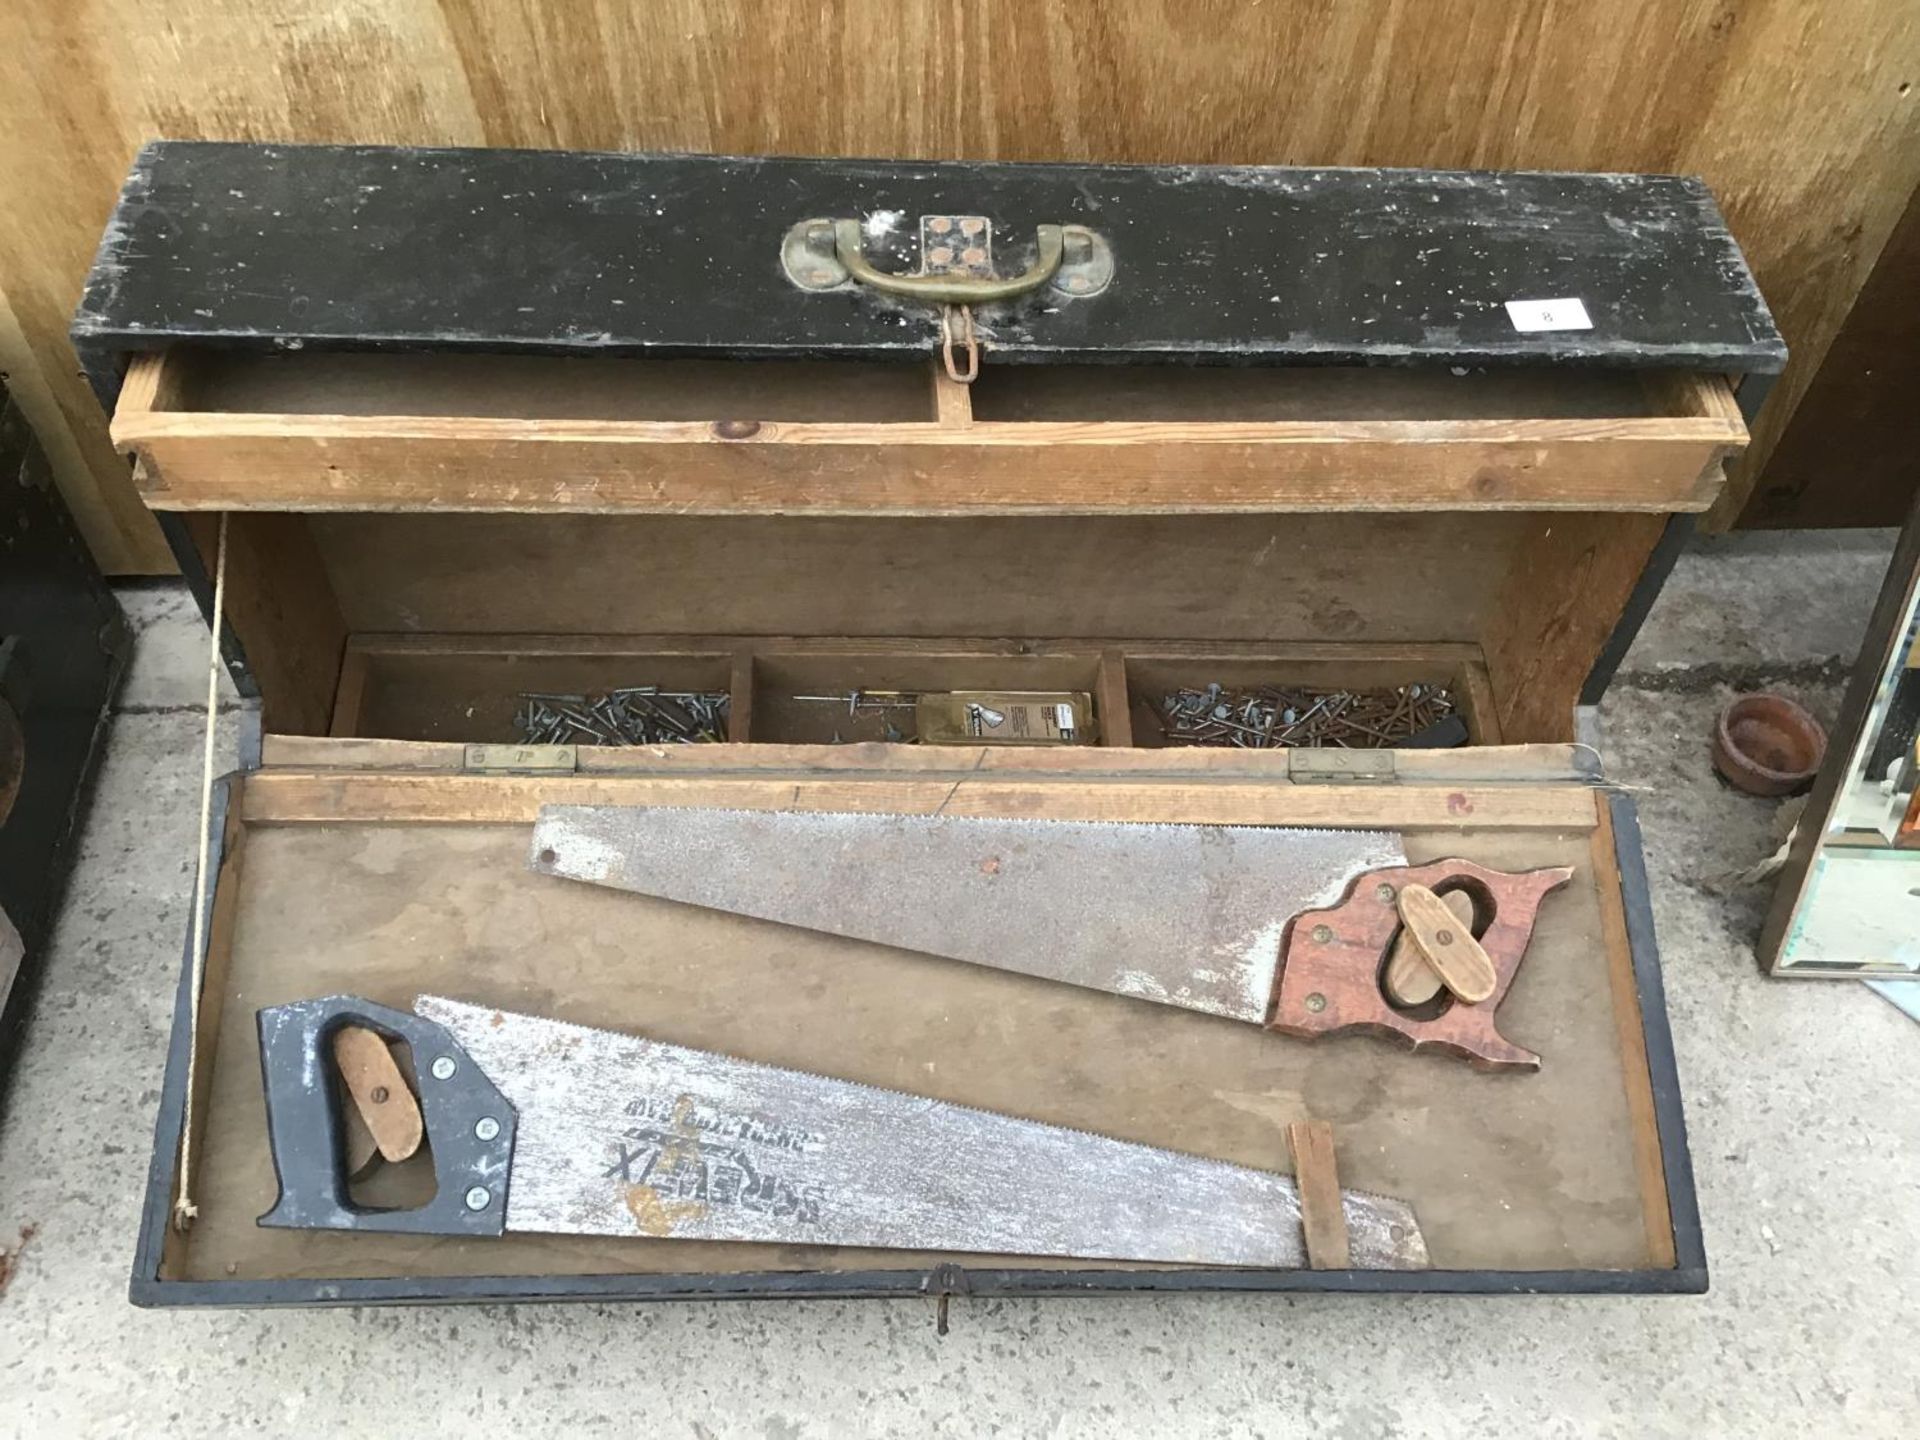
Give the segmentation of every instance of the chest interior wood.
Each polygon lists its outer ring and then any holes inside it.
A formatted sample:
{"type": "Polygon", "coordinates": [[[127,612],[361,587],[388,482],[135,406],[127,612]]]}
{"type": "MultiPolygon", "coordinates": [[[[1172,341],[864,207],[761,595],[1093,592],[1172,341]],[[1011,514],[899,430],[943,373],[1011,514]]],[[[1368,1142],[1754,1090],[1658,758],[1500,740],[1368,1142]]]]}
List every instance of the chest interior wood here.
{"type": "MultiPolygon", "coordinates": [[[[1362,667],[1412,659],[1404,679],[1485,691],[1473,738],[1552,739],[1658,533],[1657,515],[1707,503],[1745,430],[1723,379],[1680,373],[1601,370],[1000,366],[969,388],[912,364],[441,354],[251,354],[180,350],[134,360],[115,423],[156,506],[235,513],[234,625],[259,667],[276,729],[443,739],[420,693],[444,679],[488,691],[484,676],[556,685],[683,683],[679,651],[702,648],[734,694],[734,740],[828,738],[784,703],[768,677],[800,675],[811,688],[933,686],[926,644],[953,661],[948,686],[1100,690],[1107,744],[1132,741],[1118,702],[1138,689],[1127,660],[1145,642],[1192,643],[1190,682],[1209,683],[1209,660],[1234,663],[1248,682],[1287,683],[1299,648],[1346,643],[1362,667]],[[835,671],[823,652],[779,661],[778,637],[902,642],[835,671]],[[1525,660],[1527,695],[1499,701],[1540,624],[1556,628],[1556,654],[1525,660]],[[1206,652],[1207,645],[1266,645],[1270,674],[1244,652],[1206,652]]],[[[498,695],[472,704],[478,732],[497,735],[498,695]]]]}
{"type": "MultiPolygon", "coordinates": [[[[925,365],[906,362],[606,358],[429,353],[268,353],[183,351],[170,364],[180,374],[168,411],[199,414],[382,415],[629,421],[729,419],[909,422],[936,420],[935,387],[925,365]]],[[[1646,372],[1357,367],[1256,367],[1141,365],[1022,365],[989,365],[965,393],[975,422],[1320,420],[1641,419],[1690,414],[1684,395],[1657,387],[1646,372]]]]}
{"type": "Polygon", "coordinates": [[[114,425],[156,507],[182,509],[211,569],[215,511],[231,513],[230,619],[258,674],[272,729],[422,739],[500,739],[516,692],[659,684],[729,692],[733,741],[826,740],[837,732],[823,712],[790,704],[792,694],[866,688],[1078,689],[1095,694],[1103,744],[1147,743],[1126,713],[1151,685],[1260,684],[1419,682],[1453,689],[1476,742],[1565,739],[1574,698],[1670,513],[1706,505],[1746,431],[1723,378],[1678,372],[1591,369],[999,365],[966,387],[921,364],[442,353],[249,353],[182,349],[133,359],[114,425]]]}
{"type": "Polygon", "coordinates": [[[468,1242],[260,1229],[253,1219],[272,1200],[252,1008],[337,989],[404,1006],[426,991],[616,1028],[1262,1166],[1283,1165],[1282,1122],[1303,1108],[1339,1126],[1347,1184],[1413,1198],[1438,1268],[1659,1270],[1675,1260],[1645,1058],[1632,1043],[1641,1025],[1605,808],[1589,788],[1550,782],[1570,766],[1567,751],[1435,755],[1407,787],[1290,786],[1278,756],[1020,755],[1005,751],[771,753],[747,771],[712,750],[630,760],[632,769],[566,777],[452,777],[403,769],[436,748],[372,741],[346,769],[313,769],[314,742],[283,741],[232,798],[202,1021],[201,1216],[188,1235],[168,1234],[161,1272],[166,1280],[258,1280],[297,1277],[738,1272],[924,1267],[939,1255],[551,1236],[468,1242]],[[1415,859],[1459,854],[1509,868],[1570,862],[1577,878],[1544,915],[1502,1021],[1553,1057],[1539,1076],[1494,1076],[1362,1038],[1297,1043],[1206,1016],[542,878],[524,869],[528,830],[540,803],[669,803],[1270,824],[1379,824],[1403,831],[1415,859]]]}
{"type": "MultiPolygon", "coordinates": [[[[1208,684],[1449,685],[1479,742],[1565,739],[1574,697],[1660,530],[1658,516],[1492,515],[891,519],[365,514],[284,515],[240,512],[231,517],[227,618],[261,678],[270,729],[420,739],[500,739],[516,693],[654,684],[727,691],[734,698],[734,740],[829,739],[797,724],[790,696],[860,689],[1074,689],[1095,693],[1106,744],[1128,744],[1120,699],[1160,688],[1208,684]],[[1563,563],[1536,561],[1543,545],[1563,563]]],[[[211,569],[218,519],[201,515],[191,526],[211,569]]]]}

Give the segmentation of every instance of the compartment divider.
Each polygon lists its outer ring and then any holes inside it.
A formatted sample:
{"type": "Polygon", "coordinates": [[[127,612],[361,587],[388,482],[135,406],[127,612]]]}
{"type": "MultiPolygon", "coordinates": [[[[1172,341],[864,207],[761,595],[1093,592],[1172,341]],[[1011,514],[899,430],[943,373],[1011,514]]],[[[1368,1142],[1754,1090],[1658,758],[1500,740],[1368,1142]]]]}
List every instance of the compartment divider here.
{"type": "Polygon", "coordinates": [[[1459,711],[1468,727],[1471,743],[1478,745],[1503,745],[1501,723],[1484,659],[1470,658],[1460,663],[1453,689],[1459,711]]]}
{"type": "Polygon", "coordinates": [[[1110,747],[1130,748],[1134,745],[1130,707],[1130,694],[1125,653],[1117,648],[1107,648],[1100,653],[1096,683],[1095,701],[1099,727],[1100,745],[1110,747]]]}
{"type": "Polygon", "coordinates": [[[328,734],[333,737],[354,737],[360,735],[370,668],[368,656],[355,637],[349,639],[343,653],[341,668],[333,705],[328,734]]]}
{"type": "Polygon", "coordinates": [[[972,390],[970,385],[956,381],[946,374],[942,362],[935,360],[930,370],[932,400],[935,420],[943,428],[964,428],[973,424],[972,390]]]}
{"type": "Polygon", "coordinates": [[[733,650],[730,671],[727,735],[729,743],[749,743],[752,738],[752,716],[755,676],[756,656],[751,648],[742,647],[733,650]]]}

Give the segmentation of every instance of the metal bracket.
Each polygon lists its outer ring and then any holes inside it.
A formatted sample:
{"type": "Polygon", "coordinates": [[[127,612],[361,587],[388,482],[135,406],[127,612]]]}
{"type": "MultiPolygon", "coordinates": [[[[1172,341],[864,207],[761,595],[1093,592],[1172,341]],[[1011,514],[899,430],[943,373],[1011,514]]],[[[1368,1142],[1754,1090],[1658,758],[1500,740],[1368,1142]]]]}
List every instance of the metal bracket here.
{"type": "Polygon", "coordinates": [[[1288,778],[1296,784],[1335,783],[1393,783],[1396,778],[1394,755],[1391,750],[1312,749],[1301,748],[1288,751],[1288,778]]]}
{"type": "Polygon", "coordinates": [[[860,284],[876,291],[926,303],[978,306],[1016,298],[1045,288],[1056,298],[1089,298],[1108,288],[1115,270],[1110,248],[1099,234],[1079,224],[1037,226],[1037,257],[1023,274],[1002,278],[994,274],[992,224],[984,215],[923,215],[919,221],[920,268],[911,272],[882,271],[870,263],[864,252],[864,227],[858,219],[813,218],[796,223],[782,237],[782,267],[793,284],[808,291],[830,291],[860,284]]]}
{"type": "Polygon", "coordinates": [[[577,769],[577,746],[570,744],[546,745],[468,744],[464,748],[463,768],[466,772],[484,774],[571,773],[577,769]]]}
{"type": "Polygon", "coordinates": [[[944,1338],[949,1332],[949,1301],[955,1295],[966,1296],[972,1294],[970,1278],[965,1268],[950,1262],[937,1265],[921,1282],[921,1292],[936,1299],[936,1335],[944,1338]]]}

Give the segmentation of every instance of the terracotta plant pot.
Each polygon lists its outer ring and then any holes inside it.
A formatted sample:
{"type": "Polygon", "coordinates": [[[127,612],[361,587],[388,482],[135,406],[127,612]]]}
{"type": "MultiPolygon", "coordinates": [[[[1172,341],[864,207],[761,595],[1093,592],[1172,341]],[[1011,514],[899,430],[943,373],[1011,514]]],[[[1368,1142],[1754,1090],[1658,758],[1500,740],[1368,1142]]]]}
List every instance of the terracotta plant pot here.
{"type": "Polygon", "coordinates": [[[1736,697],[1718,715],[1712,734],[1712,759],[1718,773],[1738,789],[1757,796],[1786,796],[1807,787],[1818,773],[1826,749],[1826,735],[1822,726],[1798,704],[1778,694],[1764,693],[1736,697]]]}

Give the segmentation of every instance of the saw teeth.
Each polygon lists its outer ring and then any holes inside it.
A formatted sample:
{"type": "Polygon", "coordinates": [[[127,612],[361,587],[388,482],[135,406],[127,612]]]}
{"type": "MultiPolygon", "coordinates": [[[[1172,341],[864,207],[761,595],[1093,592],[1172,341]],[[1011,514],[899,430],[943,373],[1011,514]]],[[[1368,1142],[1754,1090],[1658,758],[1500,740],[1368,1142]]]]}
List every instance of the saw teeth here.
{"type": "Polygon", "coordinates": [[[747,816],[782,815],[856,819],[895,818],[909,820],[939,820],[963,824],[1005,824],[1055,826],[1077,830],[1104,829],[1132,832],[1153,830],[1204,831],[1223,828],[1261,830],[1275,833],[1320,836],[1344,836],[1401,843],[1405,839],[1399,831],[1341,826],[1272,825],[1267,823],[1086,820],[1046,817],[952,814],[940,809],[929,811],[875,810],[860,811],[781,807],[749,807],[694,804],[596,805],[556,802],[540,805],[540,817],[557,810],[695,810],[708,813],[747,816]]]}

